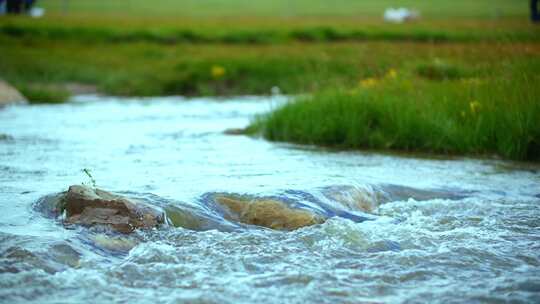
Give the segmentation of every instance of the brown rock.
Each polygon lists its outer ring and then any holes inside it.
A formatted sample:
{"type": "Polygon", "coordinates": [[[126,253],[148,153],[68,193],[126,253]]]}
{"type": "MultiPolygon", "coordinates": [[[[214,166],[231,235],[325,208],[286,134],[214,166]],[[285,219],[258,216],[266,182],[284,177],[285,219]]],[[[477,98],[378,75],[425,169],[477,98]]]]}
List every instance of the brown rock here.
{"type": "Polygon", "coordinates": [[[87,226],[103,225],[108,226],[121,233],[130,233],[139,228],[152,228],[164,223],[164,214],[161,210],[138,201],[133,200],[101,190],[79,185],[70,186],[62,199],[63,203],[63,208],[67,214],[66,223],[87,226]]]}
{"type": "Polygon", "coordinates": [[[229,213],[229,219],[241,222],[247,224],[260,226],[278,230],[294,230],[303,227],[322,223],[326,220],[322,217],[309,211],[305,210],[291,208],[282,202],[270,199],[261,199],[247,200],[240,198],[220,195],[215,197],[215,201],[222,206],[228,209],[229,213]]]}
{"type": "Polygon", "coordinates": [[[1,106],[14,103],[22,103],[26,102],[26,98],[17,90],[4,81],[0,80],[0,106],[1,106]]]}
{"type": "Polygon", "coordinates": [[[247,132],[245,128],[229,128],[231,129],[226,129],[224,132],[224,134],[229,135],[245,135],[247,132]]]}

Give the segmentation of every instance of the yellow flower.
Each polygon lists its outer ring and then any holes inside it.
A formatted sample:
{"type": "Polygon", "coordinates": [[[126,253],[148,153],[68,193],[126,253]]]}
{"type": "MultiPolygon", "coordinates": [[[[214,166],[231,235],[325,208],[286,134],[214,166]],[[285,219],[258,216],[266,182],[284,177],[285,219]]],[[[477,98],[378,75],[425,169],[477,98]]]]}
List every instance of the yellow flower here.
{"type": "Polygon", "coordinates": [[[367,78],[365,79],[361,79],[359,83],[362,88],[369,88],[373,87],[377,85],[378,81],[376,78],[367,78]]]}
{"type": "Polygon", "coordinates": [[[392,69],[389,69],[386,75],[386,78],[395,79],[397,76],[397,71],[395,69],[391,68],[392,69]]]}
{"type": "Polygon", "coordinates": [[[476,100],[469,103],[471,104],[469,104],[470,112],[473,114],[475,114],[480,110],[481,104],[477,101],[476,100]]]}
{"type": "Polygon", "coordinates": [[[211,67],[211,71],[210,71],[213,78],[218,79],[216,78],[220,78],[224,76],[226,72],[225,68],[219,65],[214,65],[211,67]]]}

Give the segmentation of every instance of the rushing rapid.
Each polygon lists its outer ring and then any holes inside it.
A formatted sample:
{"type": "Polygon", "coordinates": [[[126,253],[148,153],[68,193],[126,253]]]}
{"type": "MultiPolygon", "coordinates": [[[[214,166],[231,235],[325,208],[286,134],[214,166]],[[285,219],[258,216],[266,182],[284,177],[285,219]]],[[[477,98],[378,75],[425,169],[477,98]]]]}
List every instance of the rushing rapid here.
{"type": "Polygon", "coordinates": [[[259,138],[225,134],[225,129],[245,127],[253,117],[287,101],[285,97],[245,97],[228,100],[168,98],[133,99],[81,96],[63,105],[15,106],[0,109],[0,231],[0,302],[60,303],[65,302],[104,301],[154,303],[304,303],[499,302],[540,302],[540,167],[533,164],[465,158],[429,158],[422,156],[343,151],[268,142],[259,138]],[[98,187],[161,208],[168,218],[162,226],[125,235],[96,228],[66,225],[63,216],[50,211],[50,199],[74,184],[94,184],[98,187]],[[289,226],[287,219],[309,213],[308,225],[289,226]]]}

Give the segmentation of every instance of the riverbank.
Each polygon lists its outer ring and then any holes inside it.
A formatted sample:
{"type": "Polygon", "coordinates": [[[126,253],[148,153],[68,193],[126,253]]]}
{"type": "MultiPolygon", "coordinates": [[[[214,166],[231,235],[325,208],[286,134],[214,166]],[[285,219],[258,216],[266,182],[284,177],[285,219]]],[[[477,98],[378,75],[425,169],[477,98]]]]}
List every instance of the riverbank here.
{"type": "Polygon", "coordinates": [[[269,140],[328,146],[346,149],[383,149],[451,154],[494,155],[509,159],[538,161],[540,157],[540,104],[537,99],[540,93],[539,79],[531,65],[528,70],[517,64],[513,73],[509,71],[508,78],[466,78],[442,81],[411,81],[408,75],[402,75],[392,69],[386,76],[362,80],[357,88],[352,90],[333,90],[289,103],[266,115],[260,116],[247,128],[248,133],[261,134],[269,140]]]}
{"type": "MultiPolygon", "coordinates": [[[[469,56],[476,52],[485,62],[475,61],[476,65],[458,65],[437,57],[431,62],[422,62],[416,65],[404,65],[400,68],[392,68],[383,73],[359,80],[355,87],[344,89],[331,89],[290,103],[254,120],[246,132],[253,134],[260,134],[269,140],[328,146],[346,149],[384,149],[451,154],[464,154],[489,155],[512,159],[538,161],[540,157],[540,106],[538,98],[540,91],[540,78],[537,72],[540,68],[537,44],[522,48],[534,52],[524,56],[519,55],[521,46],[512,45],[513,53],[500,47],[492,44],[491,49],[485,52],[481,49],[472,50],[465,47],[460,50],[469,56]]],[[[458,53],[454,47],[453,58],[466,58],[458,53]]]]}
{"type": "Polygon", "coordinates": [[[437,15],[438,5],[421,4],[426,15],[413,22],[402,24],[383,23],[380,14],[385,6],[377,2],[362,5],[364,13],[357,15],[345,11],[323,10],[306,12],[285,16],[274,14],[280,2],[258,7],[257,14],[244,8],[216,17],[211,10],[170,4],[183,18],[148,9],[143,2],[132,2],[133,15],[123,14],[117,6],[109,5],[103,14],[90,10],[96,3],[76,4],[68,15],[50,0],[45,7],[53,11],[44,19],[8,18],[0,19],[0,74],[34,103],[64,102],[78,88],[87,88],[105,95],[128,96],[215,96],[283,94],[309,96],[308,100],[292,104],[252,123],[249,132],[263,134],[267,139],[348,148],[390,149],[455,154],[494,154],[504,158],[533,160],[538,158],[538,101],[540,58],[540,29],[528,22],[526,8],[506,2],[461,2],[445,7],[445,16],[437,15]],[[504,14],[494,12],[493,7],[505,7],[504,14]]]}
{"type": "Polygon", "coordinates": [[[252,125],[249,131],[262,133],[267,139],[348,148],[370,148],[458,154],[495,154],[505,158],[528,160],[538,159],[539,126],[534,121],[539,121],[538,101],[540,82],[537,72],[540,68],[540,45],[535,43],[480,43],[380,42],[302,43],[259,46],[243,45],[184,44],[167,46],[148,43],[94,44],[87,46],[77,42],[64,42],[61,47],[45,38],[32,40],[33,48],[24,48],[25,41],[3,36],[1,50],[15,59],[0,63],[2,69],[15,86],[33,102],[56,102],[68,99],[67,83],[76,81],[105,94],[146,96],[161,95],[269,95],[272,90],[287,94],[315,94],[308,100],[289,105],[252,125]],[[41,53],[48,53],[47,60],[40,59],[41,53]]]}

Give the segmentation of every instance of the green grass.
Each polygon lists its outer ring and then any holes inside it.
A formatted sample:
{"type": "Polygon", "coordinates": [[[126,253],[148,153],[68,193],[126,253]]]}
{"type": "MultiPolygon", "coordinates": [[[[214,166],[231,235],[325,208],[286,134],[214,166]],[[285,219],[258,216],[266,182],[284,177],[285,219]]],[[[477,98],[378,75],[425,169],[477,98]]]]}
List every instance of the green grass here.
{"type": "Polygon", "coordinates": [[[420,64],[415,70],[418,75],[428,79],[437,80],[447,80],[465,78],[469,74],[464,68],[454,65],[450,64],[439,59],[436,59],[431,62],[420,64]]]}
{"type": "Polygon", "coordinates": [[[463,73],[467,75],[500,73],[492,69],[507,62],[501,58],[514,58],[526,60],[540,56],[540,48],[537,44],[477,43],[472,47],[467,43],[440,44],[403,42],[319,43],[276,44],[255,46],[249,45],[225,45],[203,44],[158,45],[151,43],[126,43],[112,44],[106,43],[84,44],[74,41],[57,42],[46,39],[19,39],[0,36],[0,71],[1,77],[16,85],[46,84],[57,85],[74,82],[98,86],[99,92],[115,95],[149,96],[162,95],[218,95],[269,94],[272,87],[277,86],[286,94],[300,94],[335,88],[353,88],[360,79],[379,75],[389,69],[422,69],[422,65],[432,65],[438,58],[450,66],[449,71],[436,71],[454,77],[452,73],[463,73]],[[215,65],[225,69],[224,75],[214,77],[211,70],[215,65]]]}
{"type": "Polygon", "coordinates": [[[252,133],[262,133],[265,138],[272,140],[346,148],[390,149],[394,150],[431,152],[449,154],[471,154],[494,155],[517,160],[540,160],[540,77],[537,73],[540,67],[540,59],[509,61],[498,67],[496,75],[482,78],[467,78],[439,81],[417,79],[409,71],[398,71],[395,78],[390,74],[361,84],[353,90],[333,90],[295,101],[255,120],[247,130],[252,133]]]}
{"type": "Polygon", "coordinates": [[[540,36],[535,28],[527,26],[517,29],[506,29],[502,28],[487,32],[477,29],[472,30],[465,28],[437,28],[432,24],[426,24],[408,27],[404,29],[385,25],[369,27],[348,28],[331,25],[298,25],[287,28],[279,28],[269,29],[263,28],[247,29],[232,29],[228,31],[222,31],[211,29],[201,29],[189,26],[173,28],[162,28],[158,30],[141,29],[137,28],[123,29],[105,26],[77,26],[69,27],[51,24],[44,25],[37,22],[27,22],[23,19],[10,22],[0,23],[0,34],[19,39],[48,39],[52,41],[77,41],[81,43],[109,43],[113,44],[145,42],[168,45],[185,43],[200,44],[271,44],[297,42],[331,42],[398,41],[435,42],[475,42],[486,41],[509,42],[540,42],[540,36]]]}
{"type": "Polygon", "coordinates": [[[66,90],[59,87],[39,85],[30,85],[20,84],[16,86],[21,93],[25,96],[29,103],[34,104],[40,104],[61,103],[66,102],[70,96],[70,93],[66,90]]]}
{"type": "Polygon", "coordinates": [[[168,15],[205,17],[228,16],[273,16],[277,15],[290,16],[380,16],[385,9],[391,7],[406,7],[418,9],[426,16],[449,17],[477,17],[492,18],[500,15],[507,16],[513,16],[526,14],[528,7],[528,0],[455,0],[451,1],[437,0],[424,1],[412,0],[291,0],[254,1],[242,0],[156,0],[152,1],[136,0],[113,1],[109,0],[78,0],[74,1],[56,0],[41,0],[41,5],[52,12],[86,13],[90,12],[103,14],[138,15],[168,15]]]}
{"type": "Polygon", "coordinates": [[[213,19],[186,19],[147,17],[144,22],[130,17],[108,18],[103,16],[85,15],[78,17],[74,15],[52,15],[43,19],[18,18],[8,17],[0,19],[0,34],[19,39],[47,39],[53,41],[74,41],[82,43],[109,43],[113,44],[145,42],[167,45],[185,43],[208,44],[269,44],[299,42],[315,42],[374,41],[463,42],[495,41],[500,42],[540,42],[540,36],[538,28],[530,24],[525,16],[518,18],[480,19],[424,19],[420,21],[397,25],[384,23],[381,18],[370,17],[365,19],[329,17],[303,17],[287,18],[271,17],[260,19],[255,18],[213,19]]]}
{"type": "Polygon", "coordinates": [[[342,85],[354,82],[358,74],[367,73],[372,69],[359,71],[357,58],[350,55],[360,46],[352,45],[330,45],[312,44],[301,47],[286,45],[254,47],[240,45],[228,46],[201,45],[161,46],[146,43],[113,45],[105,44],[84,45],[79,43],[66,43],[58,44],[50,41],[6,39],[0,39],[0,52],[5,55],[0,59],[0,72],[3,78],[16,85],[38,83],[60,84],[70,82],[96,85],[101,92],[114,95],[131,95],[144,96],[167,95],[215,95],[268,94],[273,86],[279,86],[285,93],[298,93],[317,90],[322,87],[342,85]],[[224,67],[225,74],[217,78],[211,74],[214,66],[224,67]]]}

